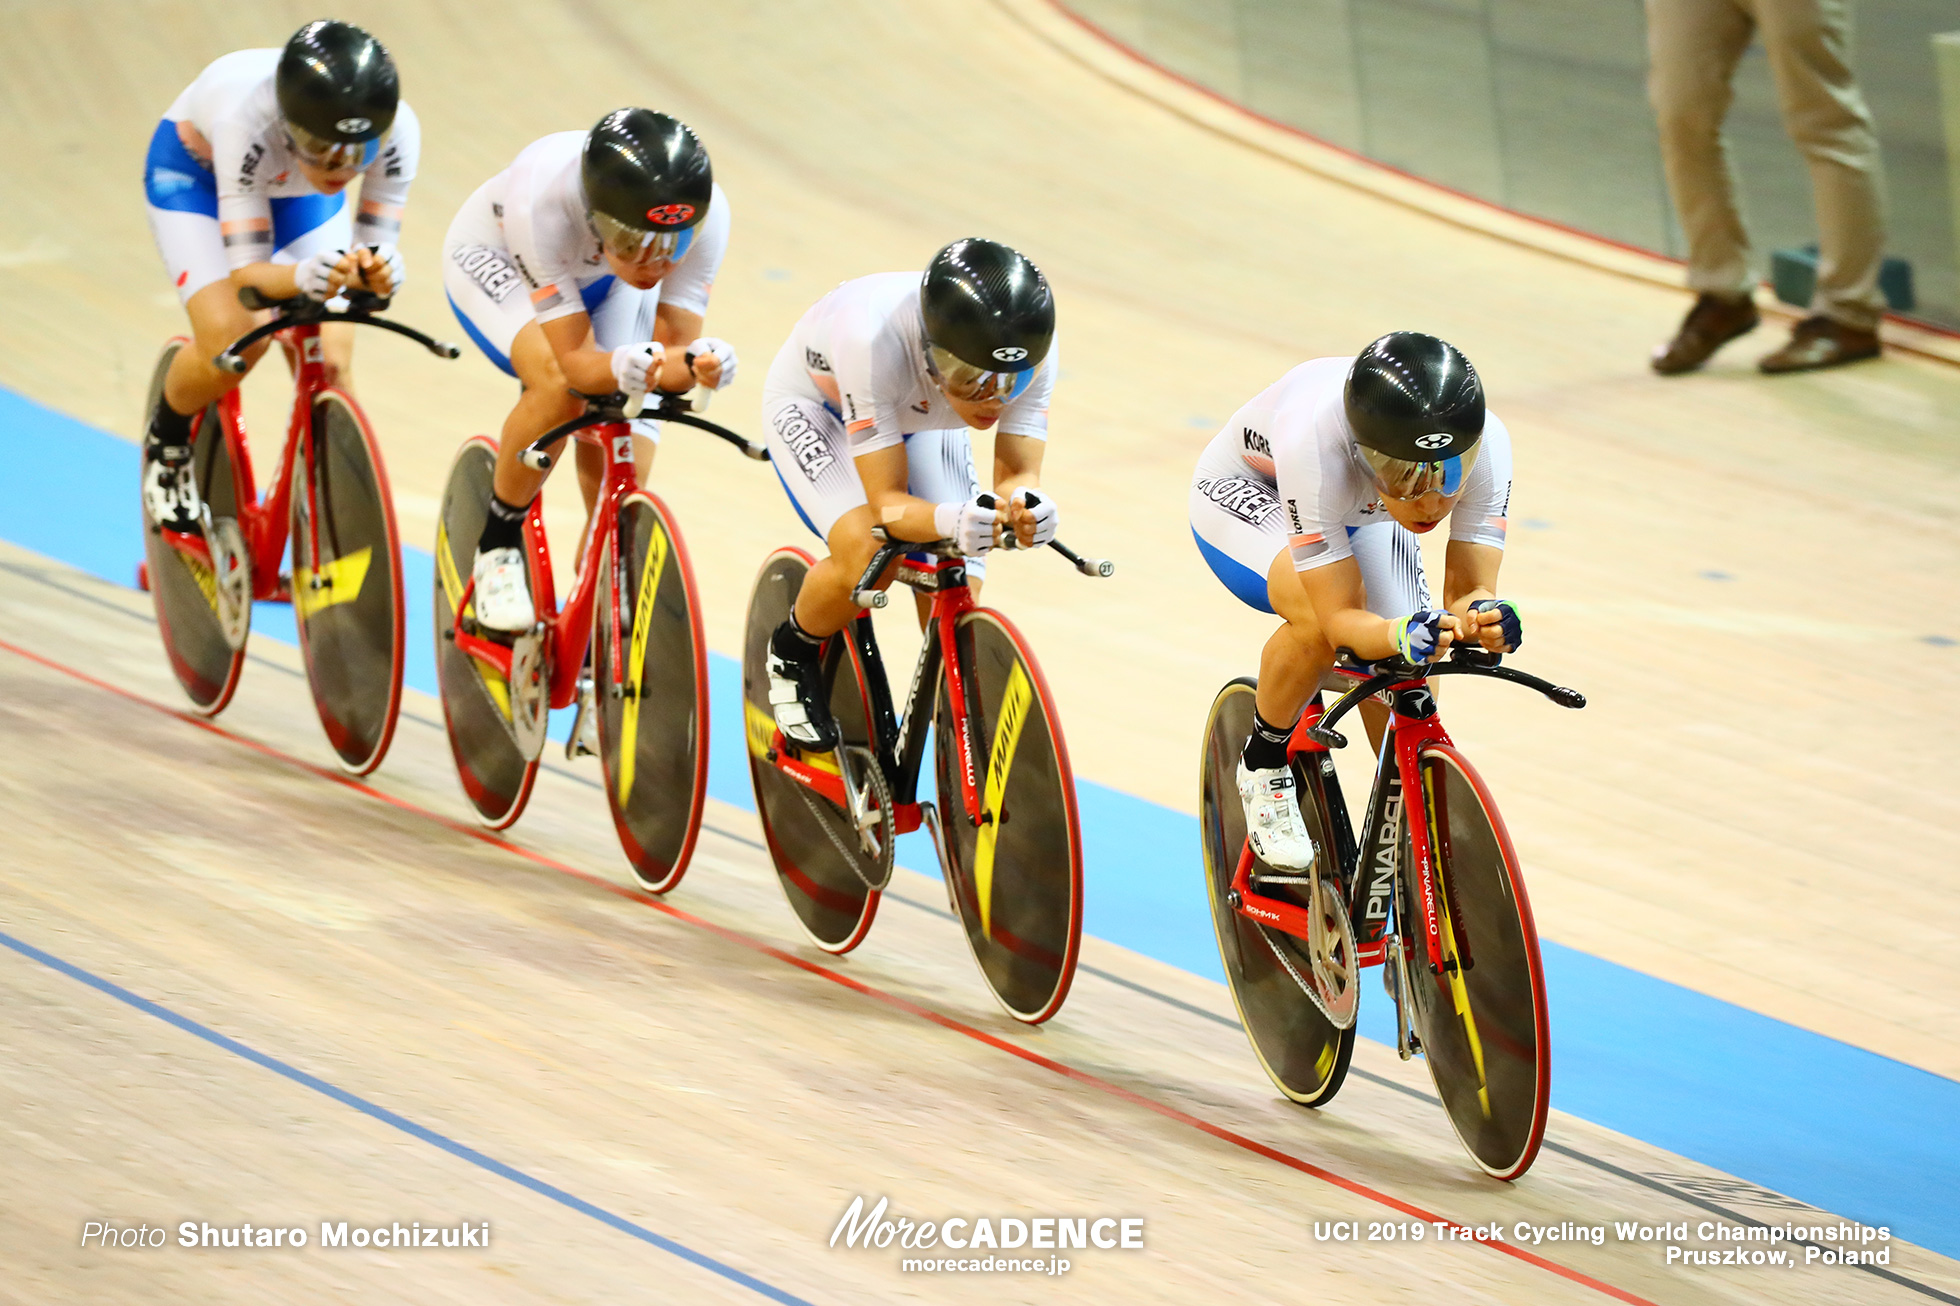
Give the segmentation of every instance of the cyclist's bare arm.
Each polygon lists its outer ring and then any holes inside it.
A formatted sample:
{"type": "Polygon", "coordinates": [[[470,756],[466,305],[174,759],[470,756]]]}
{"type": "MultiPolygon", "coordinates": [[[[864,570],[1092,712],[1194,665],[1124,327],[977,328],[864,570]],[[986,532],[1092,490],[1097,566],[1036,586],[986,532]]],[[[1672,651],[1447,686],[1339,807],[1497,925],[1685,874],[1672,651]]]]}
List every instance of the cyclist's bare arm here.
{"type": "MultiPolygon", "coordinates": [[[[1333,648],[1348,647],[1366,661],[1396,657],[1395,622],[1373,614],[1366,608],[1366,593],[1359,564],[1350,557],[1297,574],[1307,594],[1316,621],[1327,644],[1333,648]]],[[[1450,634],[1460,626],[1455,617],[1443,618],[1444,637],[1438,640],[1437,656],[1448,648],[1450,634]]]]}
{"type": "Polygon", "coordinates": [[[1447,546],[1444,591],[1446,608],[1460,620],[1462,637],[1476,639],[1488,652],[1506,652],[1502,630],[1502,613],[1496,611],[1470,612],[1470,604],[1497,597],[1495,590],[1503,555],[1503,549],[1470,541],[1451,540],[1447,546]]]}
{"type": "Polygon", "coordinates": [[[904,445],[900,444],[858,456],[854,460],[874,523],[882,526],[892,538],[913,542],[930,542],[940,537],[934,522],[936,504],[910,494],[908,453],[904,445]]]}
{"type": "Polygon", "coordinates": [[[610,354],[596,347],[589,315],[576,311],[538,324],[556,360],[567,385],[582,392],[593,394],[610,394],[617,388],[610,354]]]}
{"type": "Polygon", "coordinates": [[[996,431],[994,439],[994,493],[1006,511],[1007,524],[1018,534],[1022,546],[1032,545],[1035,528],[1034,516],[1024,507],[1010,501],[1016,490],[1038,488],[1046,440],[996,431]]]}

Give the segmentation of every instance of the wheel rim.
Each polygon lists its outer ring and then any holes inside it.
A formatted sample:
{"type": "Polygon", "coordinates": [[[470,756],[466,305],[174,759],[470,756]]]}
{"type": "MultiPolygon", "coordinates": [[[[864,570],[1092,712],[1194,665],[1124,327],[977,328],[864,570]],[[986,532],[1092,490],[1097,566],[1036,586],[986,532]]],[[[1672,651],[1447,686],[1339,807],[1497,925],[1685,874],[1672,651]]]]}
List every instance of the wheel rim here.
{"type": "MultiPolygon", "coordinates": [[[[876,882],[874,869],[855,849],[855,833],[841,809],[781,773],[766,757],[775,728],[768,697],[767,656],[771,634],[788,614],[812,560],[800,550],[786,548],[769,557],[758,576],[749,609],[743,659],[745,732],[760,817],[779,881],[801,927],[820,948],[837,954],[849,951],[863,939],[874,919],[880,894],[867,886],[876,882]]],[[[859,679],[859,669],[843,637],[826,642],[824,658],[833,711],[845,744],[867,745],[869,711],[859,679]]],[[[803,760],[820,769],[835,767],[834,755],[810,755],[803,760]]]]}
{"type": "MultiPolygon", "coordinates": [[[[147,574],[161,638],[174,675],[197,712],[214,716],[229,703],[244,665],[244,631],[228,631],[219,611],[217,574],[203,560],[187,557],[167,543],[142,506],[147,574]]],[[[205,411],[193,449],[194,475],[213,519],[235,521],[240,507],[236,476],[217,404],[205,411]]],[[[169,365],[185,341],[173,341],[164,351],[153,374],[143,419],[146,424],[160,399],[169,365]]],[[[246,593],[250,592],[249,557],[246,561],[246,593]]],[[[242,616],[249,627],[249,601],[242,616]]]]}
{"type": "Polygon", "coordinates": [[[662,504],[650,494],[634,493],[622,502],[616,531],[606,541],[595,602],[598,610],[594,631],[594,697],[608,801],[623,849],[640,883],[654,893],[672,889],[684,873],[698,834],[705,792],[708,736],[705,653],[691,571],[681,540],[662,504]]]}
{"type": "Polygon", "coordinates": [[[1049,1018],[1062,1004],[1072,980],[1080,942],[1081,894],[1080,848],[1072,779],[1058,723],[1037,664],[1004,618],[983,608],[961,616],[956,632],[974,730],[976,783],[994,821],[977,828],[968,817],[955,767],[950,700],[944,680],[938,691],[935,721],[937,782],[954,899],[976,962],[997,999],[1015,1018],[1032,1023],[1049,1018]]]}
{"type": "MultiPolygon", "coordinates": [[[[1431,1074],[1457,1134],[1478,1165],[1497,1178],[1514,1179],[1530,1165],[1541,1143],[1549,1099],[1548,1021],[1538,943],[1515,853],[1489,795],[1471,765],[1451,747],[1426,748],[1421,757],[1425,805],[1430,813],[1439,865],[1448,864],[1440,881],[1439,910],[1446,924],[1453,917],[1466,942],[1469,965],[1455,974],[1432,975],[1420,934],[1410,930],[1412,1009],[1431,1074]]],[[[1414,891],[1405,840],[1405,899],[1414,891]]],[[[1455,932],[1445,932],[1446,957],[1456,954],[1455,932]]],[[[1413,902],[1404,902],[1406,920],[1420,921],[1413,902]]]]}
{"type": "Polygon", "coordinates": [[[487,511],[497,448],[479,436],[464,445],[451,469],[439,518],[433,603],[437,668],[447,734],[464,792],[480,819],[493,828],[505,828],[520,816],[536,776],[536,758],[524,756],[513,740],[508,715],[508,687],[500,676],[457,647],[450,637],[457,603],[468,584],[476,546],[487,511]]]}
{"type": "Polygon", "coordinates": [[[313,460],[297,459],[292,499],[293,605],[310,686],[319,719],[343,767],[362,775],[378,767],[392,738],[400,702],[403,647],[401,565],[393,509],[380,456],[364,418],[346,395],[328,390],[314,404],[313,460]]]}
{"type": "MultiPolygon", "coordinates": [[[[1289,1098],[1304,1105],[1322,1106],[1338,1092],[1351,1062],[1355,1029],[1338,1030],[1315,1005],[1275,953],[1268,932],[1233,910],[1226,898],[1247,836],[1236,781],[1237,763],[1252,726],[1255,686],[1247,679],[1229,683],[1215,699],[1207,726],[1201,775],[1201,834],[1209,899],[1224,969],[1249,1042],[1270,1079],[1289,1098]]],[[[1303,791],[1302,814],[1323,856],[1333,847],[1320,813],[1318,777],[1308,776],[1311,793],[1303,791]]],[[[1293,963],[1306,975],[1313,962],[1300,944],[1293,963]]],[[[1295,943],[1288,935],[1276,941],[1279,947],[1295,943]]]]}

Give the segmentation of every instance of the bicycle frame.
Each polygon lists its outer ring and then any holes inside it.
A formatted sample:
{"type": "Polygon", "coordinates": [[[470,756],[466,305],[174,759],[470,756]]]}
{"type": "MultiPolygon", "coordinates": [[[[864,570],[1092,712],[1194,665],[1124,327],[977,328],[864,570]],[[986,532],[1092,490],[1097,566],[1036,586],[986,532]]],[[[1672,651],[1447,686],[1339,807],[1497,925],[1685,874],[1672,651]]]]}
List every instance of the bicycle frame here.
{"type": "MultiPolygon", "coordinates": [[[[871,699],[872,750],[892,788],[895,834],[908,833],[939,817],[930,803],[916,797],[939,672],[944,667],[952,719],[957,723],[953,738],[964,815],[976,828],[991,821],[978,786],[972,723],[965,674],[955,648],[958,618],[976,608],[962,558],[945,558],[929,561],[900,558],[897,581],[933,593],[926,637],[907,699],[902,728],[895,715],[883,661],[872,632],[870,612],[861,613],[846,629],[851,643],[846,654],[858,658],[871,699]]],[[[847,811],[852,809],[849,790],[853,783],[833,755],[792,756],[779,729],[773,732],[767,758],[778,770],[847,811]]]]}
{"type": "MultiPolygon", "coordinates": [[[[600,542],[616,526],[620,501],[637,487],[631,429],[625,420],[603,420],[571,433],[574,439],[598,448],[605,459],[600,488],[582,542],[578,569],[562,610],[557,604],[549,551],[542,518],[542,496],[534,499],[524,522],[525,544],[534,580],[534,602],[547,642],[550,669],[549,700],[551,708],[570,707],[577,699],[579,677],[596,615],[600,542]]],[[[512,675],[513,646],[464,629],[462,614],[470,605],[475,582],[471,577],[457,603],[454,636],[458,648],[499,670],[507,680],[512,675]]],[[[622,651],[615,647],[611,661],[616,676],[624,673],[622,651]]],[[[616,610],[612,637],[630,626],[616,610]]],[[[607,601],[616,604],[620,593],[616,584],[608,588],[607,601]]]]}
{"type": "MultiPolygon", "coordinates": [[[[1390,911],[1396,910],[1402,824],[1408,822],[1423,955],[1433,975],[1457,970],[1460,964],[1445,953],[1440,918],[1450,916],[1453,954],[1466,969],[1473,962],[1469,942],[1455,916],[1441,907],[1454,897],[1454,885],[1438,882],[1437,840],[1448,846],[1447,819],[1424,802],[1409,805],[1408,794],[1423,794],[1419,763],[1424,748],[1452,744],[1427,679],[1440,674],[1473,674],[1508,680],[1537,690],[1564,707],[1583,707],[1584,695],[1500,665],[1498,657],[1462,649],[1452,661],[1422,668],[1396,667],[1387,672],[1341,665],[1336,670],[1359,683],[1328,710],[1316,693],[1288,741],[1288,756],[1319,772],[1324,784],[1334,782],[1330,748],[1347,742],[1329,725],[1349,708],[1377,693],[1391,698],[1392,717],[1378,757],[1367,817],[1359,841],[1354,840],[1343,801],[1330,801],[1335,860],[1354,925],[1359,967],[1375,966],[1410,952],[1404,940],[1415,924],[1397,918],[1395,931],[1388,930],[1390,911]]],[[[1241,850],[1229,897],[1238,912],[1306,942],[1310,937],[1310,913],[1294,904],[1257,893],[1252,884],[1253,856],[1249,842],[1241,850]]]]}

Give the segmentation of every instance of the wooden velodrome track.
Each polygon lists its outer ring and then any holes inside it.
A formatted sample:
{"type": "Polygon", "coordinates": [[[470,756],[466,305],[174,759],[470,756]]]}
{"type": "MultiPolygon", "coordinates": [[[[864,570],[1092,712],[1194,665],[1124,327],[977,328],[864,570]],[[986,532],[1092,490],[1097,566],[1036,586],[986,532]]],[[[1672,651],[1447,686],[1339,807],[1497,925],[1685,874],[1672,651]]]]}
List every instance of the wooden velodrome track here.
{"type": "MultiPolygon", "coordinates": [[[[1706,1171],[1561,1114],[1552,1152],[1514,1189],[1477,1180],[1426,1092],[1425,1072],[1364,1041],[1337,1107],[1311,1117],[1274,1100],[1216,985],[1094,940],[1070,1006],[1042,1033],[1015,1030],[986,1003],[932,880],[911,874],[861,952],[824,969],[797,939],[745,814],[713,802],[697,866],[666,908],[630,896],[590,775],[555,764],[508,848],[467,832],[433,702],[417,697],[370,794],[307,769],[323,755],[291,651],[264,642],[219,735],[183,722],[141,597],[0,546],[0,922],[33,949],[0,961],[1,1300],[738,1300],[766,1287],[809,1300],[1409,1300],[1448,1292],[1488,1301],[1925,1300],[1899,1284],[1837,1271],[1668,1271],[1649,1247],[1552,1245],[1535,1261],[1483,1247],[1314,1244],[1310,1220],[1695,1220],[1707,1217],[1638,1177],[1706,1171]],[[898,1253],[827,1249],[838,1214],[860,1192],[912,1214],[1144,1216],[1147,1250],[1083,1253],[1066,1278],[901,1274],[898,1253]],[[490,1220],[490,1252],[102,1252],[75,1247],[84,1220],[299,1224],[490,1220]]],[[[1498,691],[1454,693],[1450,716],[1505,804],[1548,938],[1948,1077],[1960,1076],[1954,701],[1960,690],[1960,370],[1915,356],[1771,382],[1749,370],[1769,331],[1693,379],[1656,380],[1642,360],[1686,302],[1648,277],[1538,252],[1313,174],[1152,100],[1041,3],[494,3],[342,5],[394,49],[427,140],[404,242],[412,277],[398,316],[454,338],[437,273],[440,236],[459,201],[531,139],[643,102],[693,123],[711,148],[736,221],[709,322],[743,352],[744,376],[711,415],[753,429],[762,372],[795,316],[841,278],[920,263],[947,238],[983,232],[1027,250],[1057,285],[1065,350],[1047,474],[1078,547],[1119,559],[1118,577],[1095,587],[1044,561],[997,564],[989,590],[1042,651],[1081,776],[1189,811],[1198,731],[1217,685],[1251,668],[1268,624],[1226,596],[1190,546],[1183,497],[1195,452],[1236,405],[1296,362],[1415,325],[1461,344],[1517,437],[1519,474],[1504,588],[1530,605],[1529,666],[1586,689],[1595,705],[1577,717],[1498,691]]],[[[157,114],[210,57],[281,40],[314,11],[292,5],[11,3],[0,59],[0,124],[10,149],[0,223],[0,385],[129,436],[157,345],[182,322],[143,224],[137,172],[157,114]]],[[[460,438],[501,424],[513,386],[473,353],[457,364],[367,339],[358,386],[384,442],[406,541],[428,548],[442,475],[460,438]]],[[[684,432],[666,440],[655,479],[688,531],[714,648],[735,652],[749,578],[768,547],[805,536],[770,474],[684,432]]],[[[1953,1262],[1905,1248],[1893,1269],[1960,1293],[1953,1262]]],[[[280,378],[250,386],[259,427],[273,426],[280,378]]]]}

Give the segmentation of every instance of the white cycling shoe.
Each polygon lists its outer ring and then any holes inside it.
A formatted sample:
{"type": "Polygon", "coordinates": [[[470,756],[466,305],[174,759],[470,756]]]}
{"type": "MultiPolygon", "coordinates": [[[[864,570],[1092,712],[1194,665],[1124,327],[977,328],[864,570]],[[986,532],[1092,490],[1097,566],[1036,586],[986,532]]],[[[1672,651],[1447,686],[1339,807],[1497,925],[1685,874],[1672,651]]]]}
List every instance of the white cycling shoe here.
{"type": "Polygon", "coordinates": [[[1306,871],[1314,867],[1316,849],[1300,811],[1295,778],[1290,766],[1250,771],[1241,759],[1237,772],[1237,783],[1244,810],[1248,835],[1255,856],[1275,869],[1306,871]]]}
{"type": "Polygon", "coordinates": [[[528,575],[523,551],[513,546],[478,553],[473,564],[473,608],[479,625],[487,629],[508,633],[524,632],[536,624],[535,608],[528,587],[528,575]]]}

